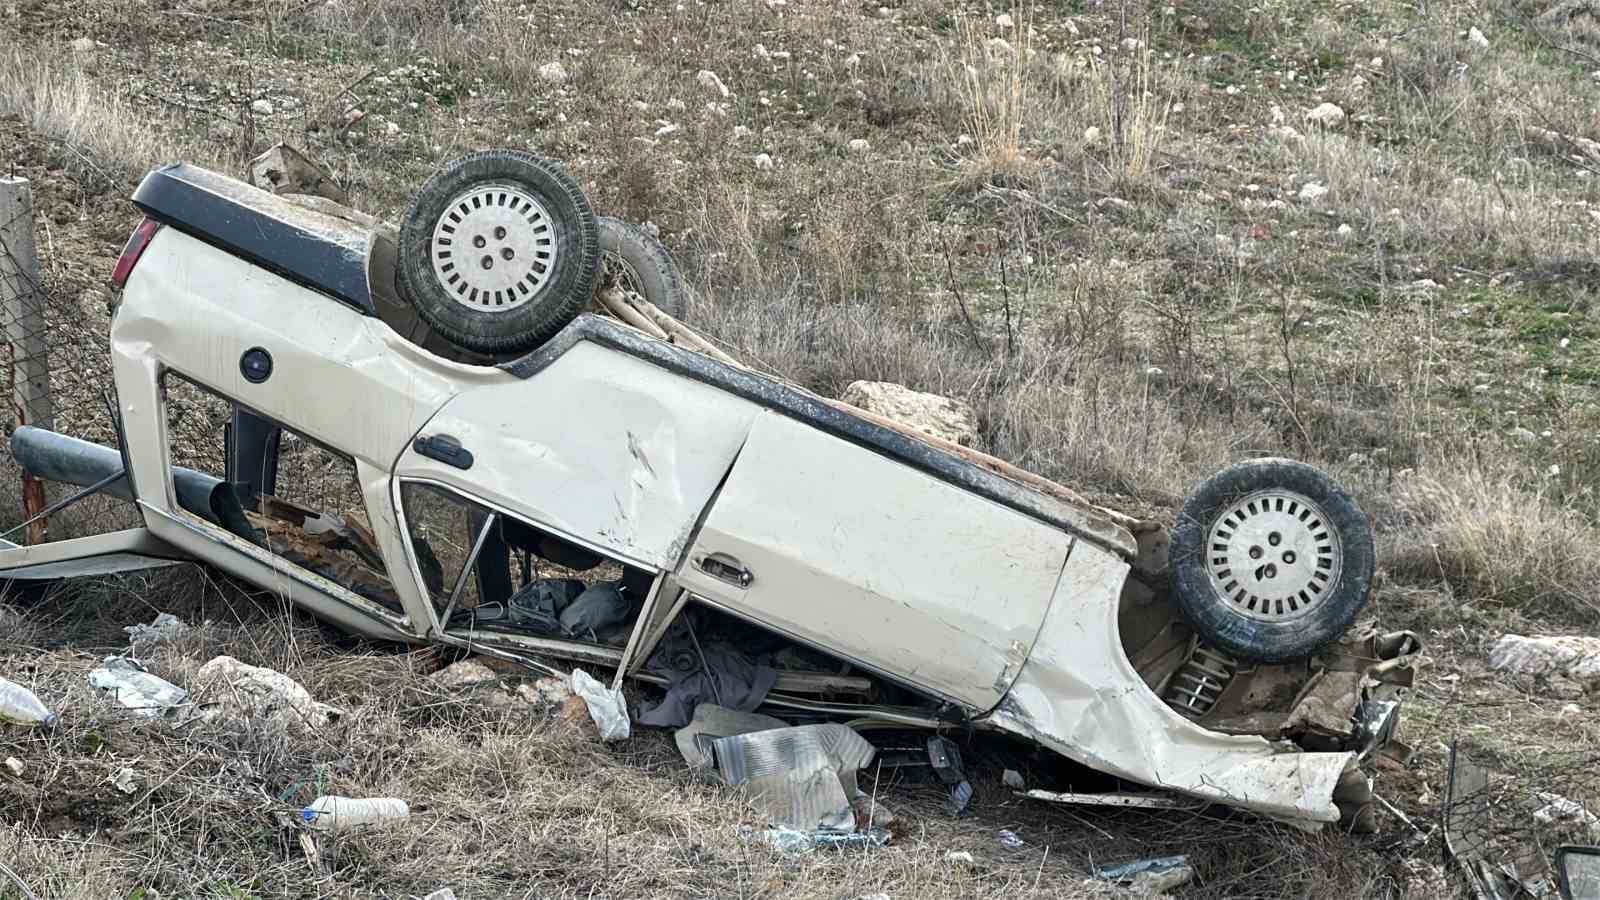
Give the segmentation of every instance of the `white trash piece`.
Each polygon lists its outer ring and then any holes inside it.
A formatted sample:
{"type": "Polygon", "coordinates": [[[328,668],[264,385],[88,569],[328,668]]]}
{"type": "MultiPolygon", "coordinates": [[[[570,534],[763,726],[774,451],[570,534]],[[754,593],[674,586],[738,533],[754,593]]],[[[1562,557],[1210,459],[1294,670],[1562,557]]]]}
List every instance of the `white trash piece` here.
{"type": "Polygon", "coordinates": [[[105,657],[102,665],[89,673],[88,680],[93,687],[114,692],[116,702],[143,717],[155,718],[185,702],[188,697],[187,691],[149,673],[135,661],[123,656],[105,657]]]}
{"type": "Polygon", "coordinates": [[[198,697],[205,702],[218,704],[207,714],[216,714],[224,711],[265,716],[289,726],[317,729],[324,728],[341,713],[337,708],[316,701],[304,687],[285,674],[269,668],[246,665],[232,656],[217,656],[201,666],[194,676],[193,683],[198,697]]]}
{"type": "Polygon", "coordinates": [[[373,825],[406,820],[409,816],[409,807],[405,801],[397,798],[351,798],[340,796],[321,796],[300,811],[301,820],[313,827],[334,830],[346,829],[363,825],[373,825]]]}
{"type": "Polygon", "coordinates": [[[631,723],[621,689],[611,690],[581,669],[574,669],[571,678],[572,691],[586,702],[589,711],[603,741],[613,741],[627,739],[631,733],[631,723]]]}
{"type": "Polygon", "coordinates": [[[0,677],[0,721],[26,725],[41,725],[47,728],[53,727],[58,721],[58,717],[53,713],[30,690],[0,677]]]}

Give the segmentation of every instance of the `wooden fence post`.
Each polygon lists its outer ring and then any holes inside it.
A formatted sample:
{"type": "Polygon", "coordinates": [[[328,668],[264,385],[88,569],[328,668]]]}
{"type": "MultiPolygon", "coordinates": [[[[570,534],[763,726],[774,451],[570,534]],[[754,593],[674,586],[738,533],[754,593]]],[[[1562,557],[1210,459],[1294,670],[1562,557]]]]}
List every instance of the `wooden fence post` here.
{"type": "MultiPolygon", "coordinates": [[[[11,399],[16,424],[53,428],[53,414],[45,323],[45,296],[40,287],[30,188],[26,178],[0,176],[0,315],[10,352],[11,399]]],[[[22,480],[24,518],[30,518],[45,509],[46,501],[43,482],[25,473],[22,480]]],[[[40,520],[27,527],[27,543],[43,543],[48,537],[48,520],[40,520]]]]}

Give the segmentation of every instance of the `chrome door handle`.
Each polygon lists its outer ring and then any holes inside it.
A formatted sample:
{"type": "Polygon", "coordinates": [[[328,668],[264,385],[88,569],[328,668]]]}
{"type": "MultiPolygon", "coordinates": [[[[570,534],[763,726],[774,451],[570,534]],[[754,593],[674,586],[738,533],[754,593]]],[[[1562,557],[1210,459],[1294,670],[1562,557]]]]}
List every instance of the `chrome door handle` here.
{"type": "Polygon", "coordinates": [[[709,576],[741,588],[748,588],[753,581],[753,574],[736,559],[725,554],[715,553],[701,558],[698,562],[699,568],[709,576]]]}

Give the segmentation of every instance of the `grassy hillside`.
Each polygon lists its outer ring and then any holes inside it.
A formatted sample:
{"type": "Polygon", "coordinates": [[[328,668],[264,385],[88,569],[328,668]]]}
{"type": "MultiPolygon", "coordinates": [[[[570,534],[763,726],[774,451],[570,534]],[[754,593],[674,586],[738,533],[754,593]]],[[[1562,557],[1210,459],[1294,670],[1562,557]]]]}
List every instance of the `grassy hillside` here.
{"type": "MultiPolygon", "coordinates": [[[[1419,818],[1438,812],[1445,741],[1472,738],[1508,770],[1600,737],[1592,700],[1486,674],[1483,650],[1504,632],[1592,633],[1600,618],[1600,503],[1594,478],[1600,410],[1600,14],[1580,4],[1525,0],[1460,3],[1308,0],[997,5],[916,0],[841,5],[813,0],[552,0],[312,0],[133,2],[0,2],[0,164],[35,181],[46,275],[60,307],[67,425],[102,440],[106,280],[134,217],[123,199],[151,165],[178,157],[228,171],[280,139],[330,163],[361,208],[393,217],[438,162],[486,146],[528,147],[565,163],[604,213],[654,224],[697,288],[689,319],[745,359],[833,396],[854,379],[892,380],[974,403],[988,450],[1135,513],[1167,517],[1198,478],[1242,457],[1272,452],[1315,461],[1349,485],[1380,530],[1380,584],[1370,609],[1390,627],[1418,629],[1431,654],[1410,707],[1415,771],[1381,773],[1378,791],[1419,818]]],[[[739,806],[688,781],[660,735],[605,749],[540,711],[487,710],[427,686],[418,657],[340,648],[267,597],[186,569],[149,581],[88,586],[35,607],[5,607],[0,674],[24,673],[52,703],[91,708],[82,673],[123,638],[119,627],[166,610],[211,626],[156,656],[155,671],[180,676],[219,651],[290,671],[326,701],[358,710],[326,746],[242,732],[175,734],[106,719],[76,719],[56,737],[0,733],[0,752],[26,761],[25,777],[0,781],[0,849],[44,896],[420,895],[449,883],[465,896],[1093,896],[1082,875],[1092,861],[1189,849],[1202,871],[1189,896],[1437,896],[1437,842],[1404,853],[1341,835],[1303,836],[1253,822],[1113,816],[1024,805],[989,783],[970,819],[950,820],[914,788],[881,781],[887,802],[923,813],[892,849],[787,862],[738,841],[739,806]],[[316,865],[275,821],[315,785],[416,798],[424,811],[398,833],[353,839],[316,865]],[[141,790],[125,796],[109,780],[123,764],[140,771],[141,790]],[[997,828],[1018,828],[1030,846],[1006,853],[993,840],[997,828]],[[979,864],[951,865],[944,854],[964,848],[979,864]]]]}

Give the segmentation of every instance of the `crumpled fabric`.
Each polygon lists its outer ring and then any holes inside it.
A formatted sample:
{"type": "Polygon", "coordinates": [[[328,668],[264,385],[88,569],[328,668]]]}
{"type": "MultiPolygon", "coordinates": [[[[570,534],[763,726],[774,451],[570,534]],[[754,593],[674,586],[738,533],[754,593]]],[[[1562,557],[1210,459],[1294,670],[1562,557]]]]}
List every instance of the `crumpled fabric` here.
{"type": "Polygon", "coordinates": [[[697,649],[689,627],[699,618],[692,612],[685,612],[669,628],[645,665],[643,670],[668,680],[666,694],[659,702],[644,702],[636,719],[640,724],[678,729],[689,723],[699,703],[714,703],[725,708],[745,712],[753,710],[763,702],[777,680],[778,671],[696,624],[700,653],[697,649]]]}

